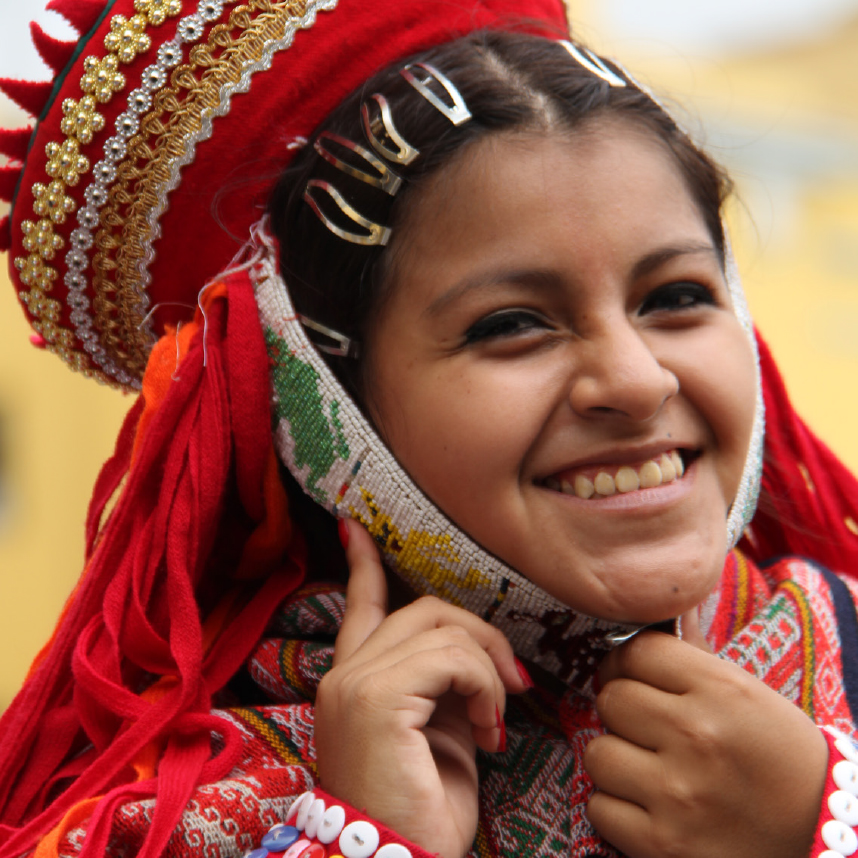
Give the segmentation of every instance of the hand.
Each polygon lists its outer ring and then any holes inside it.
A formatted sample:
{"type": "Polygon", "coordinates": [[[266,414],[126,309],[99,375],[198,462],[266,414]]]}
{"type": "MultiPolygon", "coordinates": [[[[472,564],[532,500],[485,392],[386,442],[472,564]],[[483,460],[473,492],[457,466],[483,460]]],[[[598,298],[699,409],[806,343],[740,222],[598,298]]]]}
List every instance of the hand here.
{"type": "Polygon", "coordinates": [[[353,805],[423,848],[449,858],[460,858],[468,852],[476,832],[478,779],[475,757],[477,747],[493,752],[499,748],[506,691],[521,692],[526,685],[517,671],[511,647],[501,632],[466,611],[431,597],[421,598],[387,617],[387,585],[374,542],[362,527],[349,520],[348,558],[350,573],[344,621],[335,646],[334,666],[318,687],[315,718],[315,743],[321,785],[330,793],[353,805]]]}
{"type": "Polygon", "coordinates": [[[605,839],[632,858],[663,858],[684,854],[695,858],[806,857],[810,849],[826,776],[827,745],[819,730],[800,709],[735,664],[726,662],[688,641],[704,646],[695,611],[683,618],[684,641],[657,632],[644,632],[607,656],[601,674],[604,685],[597,699],[597,710],[610,735],[595,738],[585,750],[584,765],[597,788],[588,805],[588,819],[605,839]]]}

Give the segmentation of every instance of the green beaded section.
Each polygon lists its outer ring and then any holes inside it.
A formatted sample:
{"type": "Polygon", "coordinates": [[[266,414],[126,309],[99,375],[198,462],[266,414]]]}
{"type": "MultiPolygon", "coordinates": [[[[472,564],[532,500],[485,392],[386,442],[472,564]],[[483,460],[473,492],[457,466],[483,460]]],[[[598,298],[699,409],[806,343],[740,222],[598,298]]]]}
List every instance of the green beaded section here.
{"type": "Polygon", "coordinates": [[[273,412],[275,421],[285,420],[295,444],[294,460],[297,468],[310,467],[305,482],[305,490],[321,504],[326,505],[328,501],[327,493],[317,484],[326,477],[338,458],[347,460],[350,453],[339,416],[340,405],[336,400],[330,403],[330,420],[326,414],[319,376],[315,369],[295,356],[284,341],[269,327],[265,327],[265,337],[271,368],[272,382],[276,396],[273,412]]]}

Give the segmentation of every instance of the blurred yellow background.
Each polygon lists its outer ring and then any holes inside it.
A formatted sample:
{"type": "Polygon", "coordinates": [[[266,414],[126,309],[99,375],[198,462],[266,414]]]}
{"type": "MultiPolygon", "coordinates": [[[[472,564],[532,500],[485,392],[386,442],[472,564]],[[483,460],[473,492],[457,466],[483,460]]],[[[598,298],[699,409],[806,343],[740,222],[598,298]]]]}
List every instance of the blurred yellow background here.
{"type": "MultiPolygon", "coordinates": [[[[739,188],[731,213],[734,242],[755,318],[771,344],[800,410],[854,471],[858,469],[857,413],[854,379],[858,376],[858,13],[858,2],[797,3],[814,7],[810,23],[784,0],[752,7],[748,3],[688,4],[686,0],[571,0],[579,34],[595,48],[619,59],[670,104],[687,107],[686,124],[731,170],[739,188]]],[[[6,276],[7,260],[0,254],[0,612],[0,709],[5,708],[24,676],[28,664],[47,636],[81,568],[85,508],[98,468],[110,453],[120,422],[133,400],[72,374],[59,360],[29,346],[29,331],[6,276]]],[[[12,73],[11,43],[26,40],[26,8],[40,5],[19,0],[0,0],[0,35],[0,75],[12,73]]],[[[0,100],[0,125],[22,125],[22,115],[0,100]]]]}

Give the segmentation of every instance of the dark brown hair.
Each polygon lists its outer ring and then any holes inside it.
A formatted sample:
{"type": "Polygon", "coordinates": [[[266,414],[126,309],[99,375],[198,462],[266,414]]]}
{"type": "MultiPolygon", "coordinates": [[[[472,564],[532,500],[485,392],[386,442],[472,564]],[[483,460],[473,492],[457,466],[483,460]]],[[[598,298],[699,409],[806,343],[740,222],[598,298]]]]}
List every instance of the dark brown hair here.
{"type": "MultiPolygon", "coordinates": [[[[393,237],[411,198],[424,179],[440,169],[465,148],[488,134],[511,130],[548,129],[571,131],[595,117],[611,115],[631,120],[660,139],[672,154],[723,258],[724,240],[720,210],[730,187],[725,173],[690,141],[669,115],[617,67],[606,61],[606,65],[629,83],[624,87],[613,87],[576,60],[559,42],[521,33],[481,31],[402,61],[373,76],[332,113],[281,178],[270,201],[271,221],[281,247],[281,270],[299,312],[360,342],[364,337],[370,315],[384,298],[388,252],[384,247],[355,245],[332,234],[302,198],[309,179],[329,180],[360,214],[393,230],[393,237]],[[312,145],[321,132],[332,132],[369,148],[361,119],[361,102],[378,92],[388,100],[397,130],[421,154],[408,166],[390,165],[406,182],[395,198],[337,169],[318,155],[312,145]],[[456,127],[406,81],[399,72],[407,62],[429,62],[450,79],[463,96],[473,119],[456,127]]],[[[331,366],[348,388],[362,401],[360,361],[331,357],[331,366]]],[[[353,232],[361,229],[341,215],[342,227],[353,232]]]]}

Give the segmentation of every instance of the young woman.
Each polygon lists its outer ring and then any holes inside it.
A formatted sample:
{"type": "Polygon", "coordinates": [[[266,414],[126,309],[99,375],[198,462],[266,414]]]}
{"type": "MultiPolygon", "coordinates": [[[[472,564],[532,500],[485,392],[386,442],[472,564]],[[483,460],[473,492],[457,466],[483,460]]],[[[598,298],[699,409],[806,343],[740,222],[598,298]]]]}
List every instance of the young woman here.
{"type": "Polygon", "coordinates": [[[9,234],[22,298],[45,345],[85,371],[143,392],[94,491],[87,570],[61,622],[3,723],[0,854],[157,854],[406,856],[410,855],[848,855],[858,849],[858,778],[851,651],[855,644],[855,482],[793,415],[765,349],[761,364],[720,218],[728,180],[623,69],[567,39],[562,8],[550,2],[429,5],[422,3],[171,3],[115,3],[109,10],[69,3],[62,8],[86,32],[28,138],[9,234]],[[252,236],[237,256],[224,248],[223,226],[252,236]],[[771,416],[763,455],[762,396],[771,416]],[[272,196],[270,164],[285,167],[272,196]],[[765,505],[752,521],[761,476],[765,505]],[[103,510],[124,479],[114,511],[103,510]]]}

